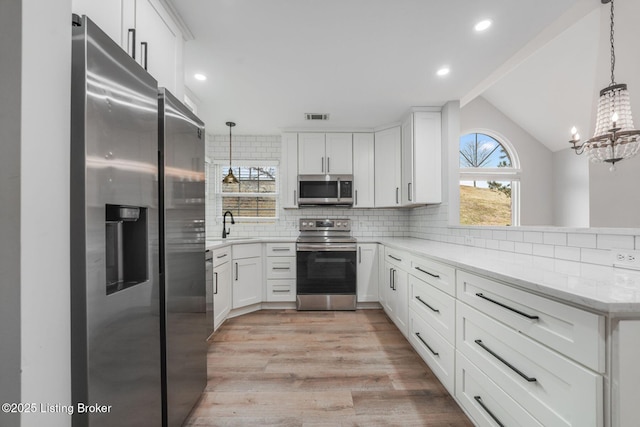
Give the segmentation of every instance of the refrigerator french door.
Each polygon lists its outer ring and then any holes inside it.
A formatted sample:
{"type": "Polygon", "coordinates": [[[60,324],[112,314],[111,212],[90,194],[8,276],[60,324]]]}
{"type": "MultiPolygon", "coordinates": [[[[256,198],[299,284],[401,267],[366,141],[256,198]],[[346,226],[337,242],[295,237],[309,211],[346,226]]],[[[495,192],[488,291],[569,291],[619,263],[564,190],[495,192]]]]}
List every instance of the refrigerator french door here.
{"type": "Polygon", "coordinates": [[[73,404],[99,404],[110,408],[105,412],[74,412],[71,423],[75,427],[129,427],[162,425],[159,258],[158,137],[158,83],[89,19],[83,16],[72,28],[71,195],[71,337],[72,397],[73,404]]]}

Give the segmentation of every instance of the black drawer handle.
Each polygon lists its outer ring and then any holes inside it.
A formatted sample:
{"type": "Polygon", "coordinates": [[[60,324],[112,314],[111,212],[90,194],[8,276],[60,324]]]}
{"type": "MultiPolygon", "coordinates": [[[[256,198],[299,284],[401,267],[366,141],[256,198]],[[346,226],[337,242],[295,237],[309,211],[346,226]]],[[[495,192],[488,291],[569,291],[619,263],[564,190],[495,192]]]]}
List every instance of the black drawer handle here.
{"type": "Polygon", "coordinates": [[[473,341],[486,351],[504,364],[524,379],[529,382],[535,382],[538,380],[534,377],[530,377],[525,374],[489,348],[479,339],[473,341]]]}
{"type": "Polygon", "coordinates": [[[474,398],[487,414],[497,423],[499,427],[504,427],[504,424],[488,409],[482,401],[481,396],[474,396],[474,398]]]}
{"type": "Polygon", "coordinates": [[[436,309],[431,306],[426,302],[419,297],[421,296],[418,296],[414,297],[424,305],[430,309],[434,312],[438,313],[441,311],[437,309],[436,309]]]}
{"type": "Polygon", "coordinates": [[[424,340],[420,335],[420,333],[416,332],[415,334],[417,337],[427,348],[434,356],[439,356],[439,353],[435,352],[424,340]]]}
{"type": "Polygon", "coordinates": [[[225,257],[229,254],[225,253],[224,253],[222,254],[217,256],[217,259],[220,259],[225,257]]]}
{"type": "Polygon", "coordinates": [[[272,267],[273,270],[290,270],[290,267],[272,267]]]}
{"type": "Polygon", "coordinates": [[[440,276],[436,274],[431,273],[419,267],[413,267],[417,270],[421,272],[429,275],[435,278],[440,278],[440,276]]]}
{"type": "Polygon", "coordinates": [[[530,315],[514,308],[506,305],[490,298],[485,296],[481,293],[476,293],[475,295],[481,298],[489,301],[493,303],[509,310],[518,314],[531,320],[538,320],[539,316],[530,315]]]}
{"type": "Polygon", "coordinates": [[[394,257],[394,256],[389,254],[388,257],[389,257],[397,261],[401,262],[402,260],[402,259],[394,257]]]}

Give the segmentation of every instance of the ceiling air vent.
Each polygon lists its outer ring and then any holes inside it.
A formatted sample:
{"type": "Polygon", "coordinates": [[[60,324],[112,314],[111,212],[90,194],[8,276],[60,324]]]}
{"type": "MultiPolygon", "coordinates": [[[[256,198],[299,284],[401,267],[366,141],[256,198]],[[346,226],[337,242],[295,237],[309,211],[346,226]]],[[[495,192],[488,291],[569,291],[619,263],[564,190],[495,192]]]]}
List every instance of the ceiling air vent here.
{"type": "Polygon", "coordinates": [[[305,119],[308,120],[325,120],[323,121],[329,120],[329,114],[311,113],[305,113],[305,119]]]}

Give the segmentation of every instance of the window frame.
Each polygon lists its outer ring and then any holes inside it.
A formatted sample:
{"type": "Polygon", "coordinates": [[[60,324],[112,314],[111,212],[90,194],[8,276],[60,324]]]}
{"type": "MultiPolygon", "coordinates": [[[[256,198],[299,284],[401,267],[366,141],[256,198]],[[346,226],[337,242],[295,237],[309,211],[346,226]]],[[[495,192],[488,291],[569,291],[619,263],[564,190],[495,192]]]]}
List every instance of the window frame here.
{"type": "Polygon", "coordinates": [[[239,160],[232,163],[232,168],[243,167],[272,167],[276,168],[275,191],[272,193],[240,193],[234,192],[224,193],[222,190],[222,174],[229,170],[229,161],[219,160],[212,161],[213,170],[213,174],[216,178],[214,183],[215,207],[217,221],[222,221],[223,215],[222,209],[223,205],[222,200],[223,196],[234,197],[273,198],[275,202],[275,212],[273,217],[258,217],[234,216],[235,222],[249,223],[273,222],[279,220],[280,204],[280,168],[279,161],[275,160],[239,160]]]}
{"type": "MultiPolygon", "coordinates": [[[[458,199],[460,194],[459,186],[461,181],[511,181],[511,226],[520,226],[520,206],[521,190],[520,181],[522,172],[520,166],[520,160],[514,147],[510,141],[505,137],[497,132],[486,129],[471,129],[460,133],[457,150],[458,156],[457,160],[458,172],[458,199]],[[481,134],[489,136],[501,145],[504,149],[509,157],[511,163],[511,167],[473,168],[466,168],[460,167],[460,138],[470,134],[481,134]]],[[[481,227],[493,227],[490,225],[478,225],[460,224],[460,202],[458,202],[458,217],[457,224],[462,226],[481,227]]]]}

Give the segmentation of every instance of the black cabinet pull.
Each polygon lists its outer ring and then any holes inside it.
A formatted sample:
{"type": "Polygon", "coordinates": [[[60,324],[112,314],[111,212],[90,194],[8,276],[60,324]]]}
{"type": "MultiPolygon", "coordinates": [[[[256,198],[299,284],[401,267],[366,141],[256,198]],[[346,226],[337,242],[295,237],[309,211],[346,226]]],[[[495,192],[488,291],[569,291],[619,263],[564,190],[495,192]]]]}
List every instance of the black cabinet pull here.
{"type": "Polygon", "coordinates": [[[236,261],[235,266],[235,276],[236,274],[235,280],[238,281],[238,264],[236,261]]]}
{"type": "Polygon", "coordinates": [[[141,42],[141,51],[142,65],[145,70],[147,70],[148,47],[148,43],[146,42],[141,42]]]}
{"type": "Polygon", "coordinates": [[[131,28],[129,29],[128,30],[128,37],[127,41],[128,45],[127,47],[132,58],[135,60],[136,56],[136,30],[135,28],[131,28]]]}
{"type": "Polygon", "coordinates": [[[430,273],[430,272],[423,269],[419,267],[413,267],[417,270],[421,272],[429,275],[435,278],[440,278],[440,276],[436,274],[430,273]]]}
{"type": "Polygon", "coordinates": [[[421,296],[416,296],[415,298],[434,312],[438,313],[441,311],[437,309],[436,309],[431,306],[426,302],[419,297],[421,296]]]}
{"type": "Polygon", "coordinates": [[[534,377],[530,377],[525,374],[489,348],[479,339],[476,339],[474,342],[486,351],[497,359],[524,379],[529,382],[535,382],[538,380],[534,377]]]}
{"type": "Polygon", "coordinates": [[[395,257],[394,256],[389,254],[388,257],[389,257],[397,261],[401,262],[402,260],[402,259],[395,257]]]}
{"type": "Polygon", "coordinates": [[[391,268],[388,270],[390,271],[389,280],[389,286],[392,290],[393,288],[393,283],[392,285],[393,279],[393,269],[391,268]]]}
{"type": "Polygon", "coordinates": [[[439,353],[435,352],[424,340],[420,335],[420,333],[416,332],[415,334],[416,336],[427,348],[434,356],[438,356],[439,358],[439,353]]]}
{"type": "Polygon", "coordinates": [[[398,270],[394,269],[393,270],[392,276],[393,278],[393,288],[392,288],[395,292],[396,288],[396,271],[398,270]]]}
{"type": "Polygon", "coordinates": [[[218,273],[216,272],[214,272],[215,280],[215,287],[214,294],[215,296],[218,292],[218,273]]]}
{"type": "Polygon", "coordinates": [[[474,398],[487,414],[497,423],[499,427],[504,427],[504,424],[488,409],[482,401],[481,396],[474,396],[474,398]]]}
{"type": "Polygon", "coordinates": [[[504,304],[485,296],[481,293],[476,293],[475,295],[479,297],[509,310],[518,314],[531,320],[538,320],[539,316],[530,315],[514,308],[504,304]]]}

